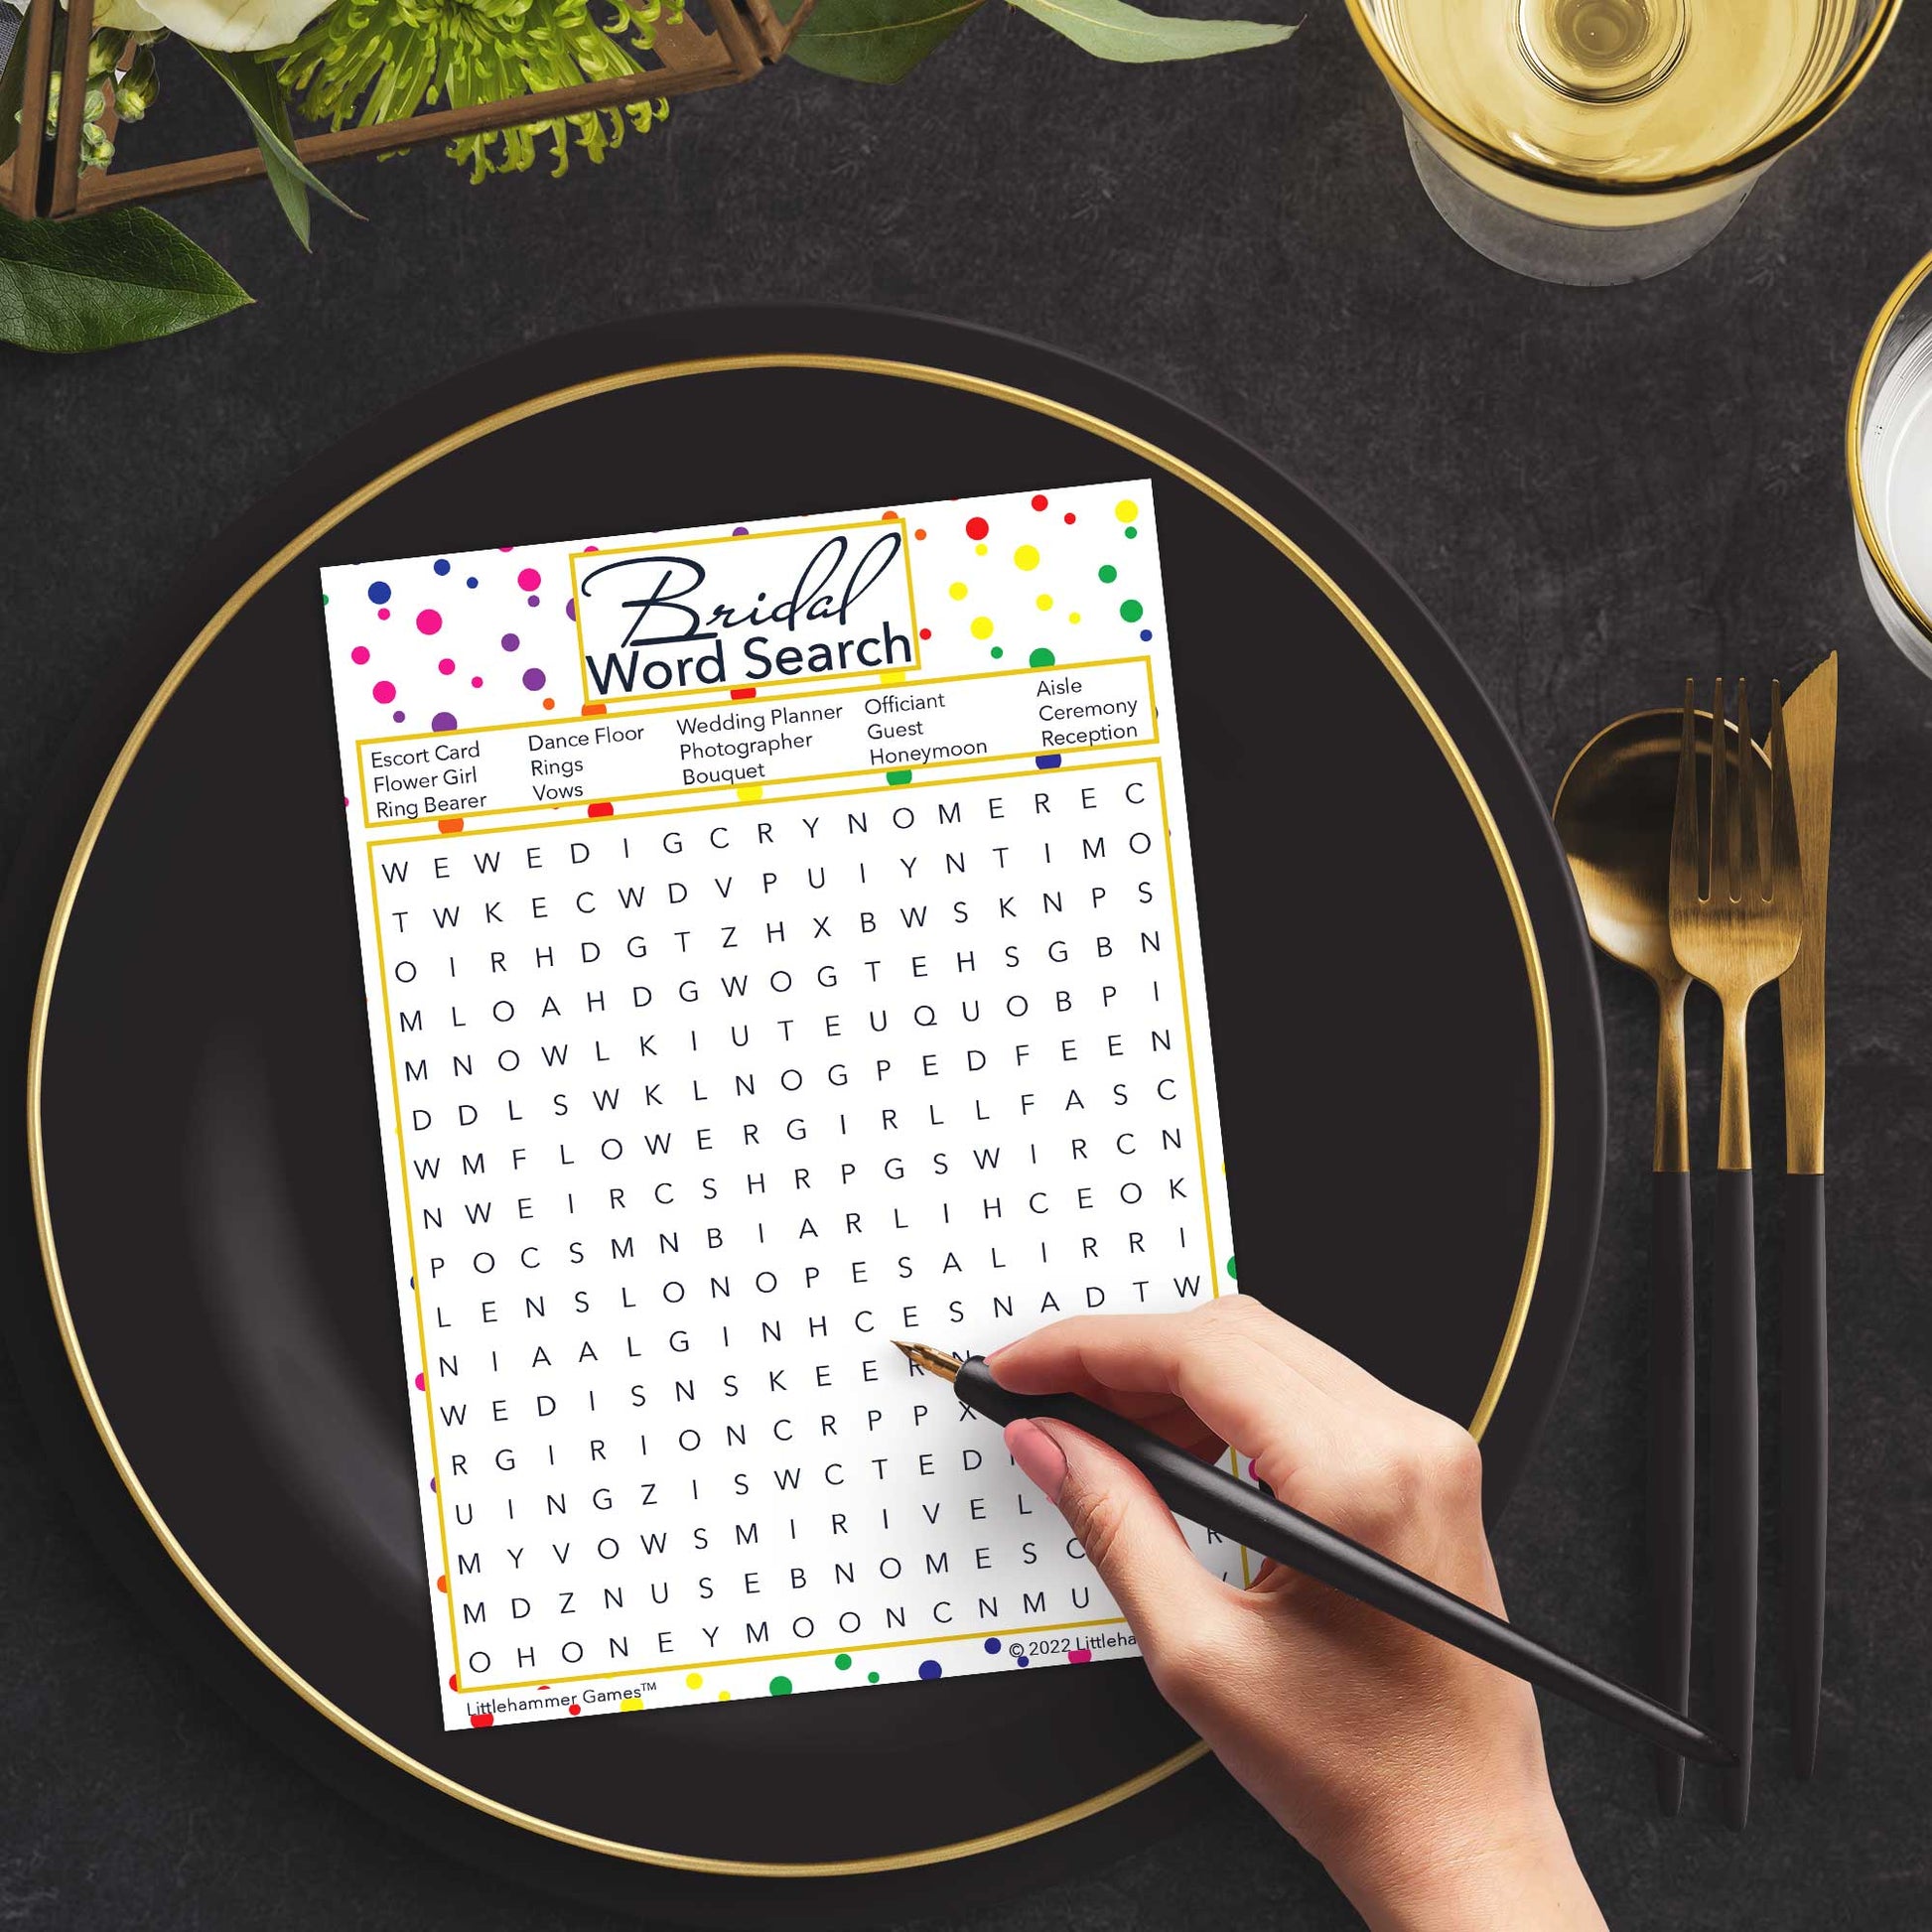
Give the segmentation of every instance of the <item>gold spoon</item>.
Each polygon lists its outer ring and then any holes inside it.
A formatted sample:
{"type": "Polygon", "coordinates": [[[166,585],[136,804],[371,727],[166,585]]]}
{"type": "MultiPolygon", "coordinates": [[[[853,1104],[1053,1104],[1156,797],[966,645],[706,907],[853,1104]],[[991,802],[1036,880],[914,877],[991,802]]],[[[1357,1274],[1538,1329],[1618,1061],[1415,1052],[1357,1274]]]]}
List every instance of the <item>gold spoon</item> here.
{"type": "MultiPolygon", "coordinates": [[[[1620,719],[1586,744],[1559,786],[1554,814],[1592,939],[1608,955],[1648,975],[1658,992],[1659,1024],[1654,1161],[1648,1500],[1652,1658],[1655,1695],[1683,1712],[1688,1708],[1692,1589],[1695,1421],[1690,1184],[1686,1117],[1684,1010],[1689,977],[1677,963],[1669,937],[1670,849],[1683,722],[1682,709],[1648,711],[1620,719]]],[[[1666,1816],[1681,1807],[1685,1760],[1661,1749],[1655,1757],[1659,1803],[1666,1816]]],[[[1700,796],[1708,795],[1710,717],[1700,712],[1700,796]]]]}

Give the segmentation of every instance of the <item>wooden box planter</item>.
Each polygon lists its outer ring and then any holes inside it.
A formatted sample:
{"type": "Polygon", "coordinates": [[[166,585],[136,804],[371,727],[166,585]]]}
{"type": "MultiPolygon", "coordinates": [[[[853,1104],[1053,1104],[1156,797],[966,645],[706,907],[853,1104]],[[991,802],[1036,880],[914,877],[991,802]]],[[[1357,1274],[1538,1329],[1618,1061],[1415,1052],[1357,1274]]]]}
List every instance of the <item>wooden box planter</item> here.
{"type": "MultiPolygon", "coordinates": [[[[691,11],[675,22],[659,21],[644,71],[465,108],[427,109],[407,118],[311,134],[295,141],[296,153],[311,167],[354,155],[388,151],[628,102],[694,92],[749,80],[781,59],[812,10],[814,0],[801,0],[789,23],[780,22],[769,0],[691,0],[712,22],[708,31],[691,11]]],[[[18,31],[25,42],[20,137],[12,157],[0,165],[0,207],[21,218],[65,218],[260,175],[264,162],[254,146],[155,165],[81,173],[79,163],[85,87],[63,87],[52,142],[35,137],[46,125],[57,24],[63,16],[57,0],[32,0],[18,31]]],[[[70,73],[85,74],[93,15],[92,0],[70,0],[66,14],[64,68],[70,73]]],[[[111,103],[103,124],[112,132],[111,103]]]]}

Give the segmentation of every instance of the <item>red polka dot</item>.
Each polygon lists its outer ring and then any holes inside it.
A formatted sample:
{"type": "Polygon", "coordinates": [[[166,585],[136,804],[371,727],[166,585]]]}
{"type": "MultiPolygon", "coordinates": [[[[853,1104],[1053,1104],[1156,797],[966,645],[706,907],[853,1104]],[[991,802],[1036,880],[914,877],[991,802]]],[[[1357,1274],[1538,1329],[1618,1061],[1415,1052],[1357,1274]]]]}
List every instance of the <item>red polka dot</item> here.
{"type": "Polygon", "coordinates": [[[1036,511],[1042,511],[1047,507],[1048,499],[1044,494],[1035,494],[1032,499],[1032,508],[1036,511]]]}
{"type": "Polygon", "coordinates": [[[517,581],[519,588],[526,592],[536,591],[541,583],[540,573],[534,568],[526,568],[519,572],[517,581]]]}
{"type": "Polygon", "coordinates": [[[441,629],[443,621],[439,612],[432,609],[427,609],[418,613],[415,625],[423,635],[434,635],[441,629]]]}
{"type": "Polygon", "coordinates": [[[438,669],[440,673],[447,676],[453,674],[456,668],[453,659],[445,658],[439,661],[438,669]]]}
{"type": "Polygon", "coordinates": [[[965,527],[967,536],[976,541],[983,539],[988,535],[990,526],[985,518],[976,516],[969,519],[965,527]]]}
{"type": "Polygon", "coordinates": [[[387,680],[380,680],[372,688],[372,696],[377,703],[386,704],[393,702],[396,694],[396,689],[393,683],[387,680]]]}

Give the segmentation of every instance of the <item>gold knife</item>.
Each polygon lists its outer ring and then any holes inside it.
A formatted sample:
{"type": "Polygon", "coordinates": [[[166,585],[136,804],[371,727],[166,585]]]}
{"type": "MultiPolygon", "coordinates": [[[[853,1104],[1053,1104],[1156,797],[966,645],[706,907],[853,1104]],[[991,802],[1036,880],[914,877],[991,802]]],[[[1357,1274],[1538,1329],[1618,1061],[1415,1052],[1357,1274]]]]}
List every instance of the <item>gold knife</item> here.
{"type": "Polygon", "coordinates": [[[1798,954],[1778,986],[1784,1064],[1786,1164],[1782,1305],[1781,1507],[1784,1673],[1792,1718],[1795,1766],[1799,1777],[1810,1777],[1815,1762],[1821,1694],[1827,1518],[1828,1399],[1824,1171],[1826,915],[1838,695],[1838,657],[1835,651],[1784,702],[1784,720],[1802,865],[1803,932],[1798,954]]]}

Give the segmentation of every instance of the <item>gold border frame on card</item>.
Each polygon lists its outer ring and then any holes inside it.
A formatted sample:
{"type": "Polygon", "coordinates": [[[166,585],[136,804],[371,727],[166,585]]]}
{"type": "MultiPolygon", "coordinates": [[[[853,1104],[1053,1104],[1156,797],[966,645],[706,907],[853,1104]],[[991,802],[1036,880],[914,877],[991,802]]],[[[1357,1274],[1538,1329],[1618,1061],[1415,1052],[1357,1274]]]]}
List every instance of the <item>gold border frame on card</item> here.
{"type": "Polygon", "coordinates": [[[448,1796],[517,1828],[611,1857],[698,1873],[778,1878],[837,1877],[899,1870],[995,1851],[1086,1819],[1155,1786],[1206,1754],[1199,1740],[1137,1775],[1058,1811],[974,1838],[892,1855],[815,1863],[760,1863],[680,1854],[586,1834],[505,1805],[407,1755],[304,1680],[226,1602],[167,1524],[120,1444],[89,1371],[64,1285],[50,1211],[41,1113],[49,1010],[65,935],[87,864],[126,775],[164,709],[205,652],[251,597],[322,536],[396,483],[487,435],[549,410],[636,385],[695,376],[768,368],[802,368],[884,376],[957,389],[1041,414],[1101,438],[1199,491],[1256,532],[1305,574],[1342,615],[1395,679],[1453,771],[1495,864],[1522,948],[1536,1031],[1540,1115],[1536,1179],[1523,1265],[1500,1345],[1469,1431],[1479,1438],[1495,1410],[1524,1330],[1546,1234],[1554,1168],[1554,1059],[1547,984],[1524,896],[1496,822],[1462,755],[1411,672],[1321,566],[1257,511],[1194,467],[1101,418],[1008,384],[936,367],[866,356],[766,353],[692,359],[608,374],[533,397],[431,443],[343,498],[278,550],[229,596],[173,665],[122,747],[89,811],[57,900],[36,989],[29,1043],[27,1125],[34,1213],[57,1323],[80,1394],[120,1480],[168,1555],[209,1608],[258,1661],[325,1718],[383,1759],[448,1796]]]}

